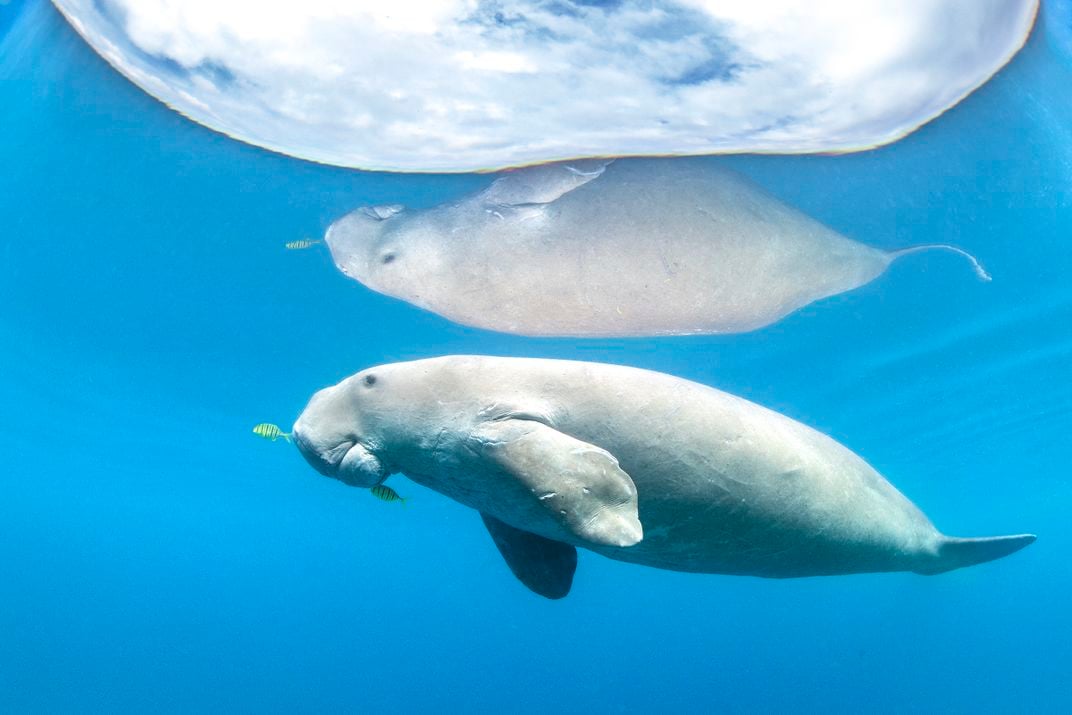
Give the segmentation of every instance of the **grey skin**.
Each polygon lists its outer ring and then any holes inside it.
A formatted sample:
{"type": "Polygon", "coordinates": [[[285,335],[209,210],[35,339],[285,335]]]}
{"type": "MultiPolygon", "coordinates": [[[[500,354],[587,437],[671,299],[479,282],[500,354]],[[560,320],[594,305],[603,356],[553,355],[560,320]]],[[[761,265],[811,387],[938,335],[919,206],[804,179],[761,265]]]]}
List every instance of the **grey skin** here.
{"type": "Polygon", "coordinates": [[[965,255],[984,279],[990,278],[970,255],[950,246],[922,246],[889,253],[852,241],[781,202],[738,174],[703,160],[680,159],[588,160],[532,167],[505,173],[485,190],[455,203],[411,212],[398,205],[360,208],[331,224],[324,238],[341,272],[376,291],[399,298],[465,325],[532,336],[631,336],[746,332],[771,324],[810,302],[864,285],[882,274],[895,258],[919,250],[942,248],[965,255]]]}
{"type": "Polygon", "coordinates": [[[535,592],[557,599],[568,592],[576,562],[575,546],[615,559],[670,570],[782,578],[901,570],[933,574],[1006,556],[1035,540],[1029,535],[960,540],[940,534],[925,515],[857,455],[825,435],[763,407],[712,388],[656,372],[605,364],[537,359],[453,356],[372,367],[315,394],[293,428],[294,442],[318,471],[354,486],[370,488],[396,472],[480,512],[511,569],[535,592]]]}

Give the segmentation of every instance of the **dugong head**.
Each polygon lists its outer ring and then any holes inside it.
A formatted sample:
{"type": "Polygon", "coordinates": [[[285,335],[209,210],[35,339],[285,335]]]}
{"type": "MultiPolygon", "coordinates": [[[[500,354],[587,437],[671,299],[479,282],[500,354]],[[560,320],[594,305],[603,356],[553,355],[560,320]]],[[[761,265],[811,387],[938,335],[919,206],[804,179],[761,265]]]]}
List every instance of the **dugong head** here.
{"type": "Polygon", "coordinates": [[[372,487],[382,482],[390,472],[383,459],[385,448],[381,416],[390,414],[383,402],[382,390],[379,381],[380,370],[372,369],[357,374],[333,386],[321,390],[313,396],[293,427],[292,436],[301,453],[312,466],[324,475],[335,478],[351,486],[372,487]]]}
{"type": "Polygon", "coordinates": [[[400,204],[359,208],[337,220],[328,229],[324,237],[334,262],[342,273],[381,293],[416,300],[413,295],[414,286],[421,284],[423,276],[436,275],[442,264],[440,232],[432,219],[425,215],[410,216],[400,204]]]}

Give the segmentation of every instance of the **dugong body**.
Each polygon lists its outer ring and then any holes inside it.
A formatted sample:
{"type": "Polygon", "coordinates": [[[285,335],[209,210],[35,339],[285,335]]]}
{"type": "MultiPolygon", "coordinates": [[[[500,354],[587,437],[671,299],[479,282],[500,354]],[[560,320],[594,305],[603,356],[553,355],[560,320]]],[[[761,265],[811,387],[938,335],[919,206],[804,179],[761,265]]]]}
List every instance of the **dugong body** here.
{"type": "Polygon", "coordinates": [[[506,173],[485,190],[456,203],[422,211],[407,211],[398,205],[361,208],[332,223],[324,237],[337,267],[345,274],[382,293],[402,299],[466,325],[533,336],[626,336],[745,332],[760,328],[815,300],[861,286],[880,276],[897,256],[919,248],[889,253],[852,241],[785,204],[737,174],[707,161],[680,159],[585,161],[539,166],[506,173]]]}
{"type": "Polygon", "coordinates": [[[683,379],[639,369],[592,363],[535,359],[453,356],[370,368],[316,394],[293,427],[294,440],[308,461],[323,473],[355,486],[372,487],[396,471],[481,513],[512,570],[535,592],[559,598],[569,591],[578,545],[614,559],[671,570],[778,577],[898,571],[932,574],[1005,556],[1034,541],[1030,535],[972,539],[948,538],[861,458],[825,435],[754,403],[683,379]]]}

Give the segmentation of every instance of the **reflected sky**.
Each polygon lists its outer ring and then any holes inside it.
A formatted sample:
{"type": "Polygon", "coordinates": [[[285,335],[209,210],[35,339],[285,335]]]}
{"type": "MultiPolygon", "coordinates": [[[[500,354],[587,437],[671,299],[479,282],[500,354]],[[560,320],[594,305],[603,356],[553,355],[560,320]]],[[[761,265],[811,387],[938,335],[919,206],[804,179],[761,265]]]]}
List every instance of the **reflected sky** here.
{"type": "Polygon", "coordinates": [[[192,119],[241,140],[297,157],[343,166],[406,171],[471,171],[579,156],[842,151],[891,142],[948,108],[994,73],[1018,50],[1033,21],[1038,0],[867,0],[802,4],[788,0],[447,0],[306,0],[301,3],[256,3],[243,0],[53,0],[91,45],[136,84],[192,119]]]}

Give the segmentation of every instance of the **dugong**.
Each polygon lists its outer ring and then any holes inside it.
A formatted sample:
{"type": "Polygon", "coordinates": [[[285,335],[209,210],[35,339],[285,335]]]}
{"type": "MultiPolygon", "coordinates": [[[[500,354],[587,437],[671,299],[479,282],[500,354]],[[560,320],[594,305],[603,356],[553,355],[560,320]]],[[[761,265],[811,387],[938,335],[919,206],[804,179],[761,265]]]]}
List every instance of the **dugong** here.
{"type": "Polygon", "coordinates": [[[333,222],[324,236],[335,263],[343,273],[373,289],[471,326],[532,336],[637,336],[746,332],[769,324],[813,301],[864,285],[883,273],[894,259],[915,251],[939,247],[964,254],[983,278],[990,279],[973,257],[952,246],[936,245],[886,252],[852,241],[783,203],[738,174],[704,160],[676,159],[588,160],[533,167],[504,174],[483,191],[453,204],[411,212],[398,205],[364,207],[333,222]]]}
{"type": "Polygon", "coordinates": [[[968,539],[943,536],[924,514],[857,455],[827,436],[771,410],[712,388],[648,370],[603,364],[540,359],[454,356],[375,366],[315,394],[293,427],[293,439],[307,461],[322,473],[350,485],[370,488],[397,472],[479,512],[512,571],[528,588],[551,599],[569,592],[580,546],[613,559],[670,570],[779,578],[890,571],[934,574],[1007,556],[1036,540],[1032,534],[968,539]]]}

